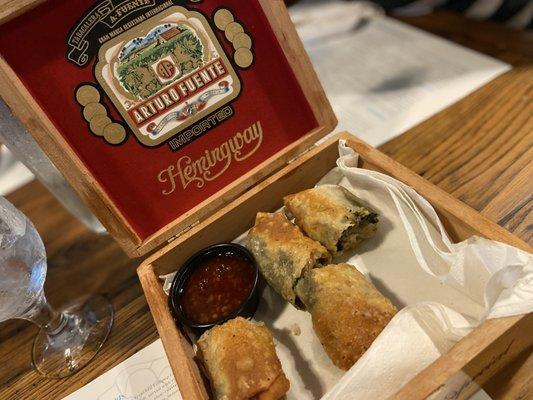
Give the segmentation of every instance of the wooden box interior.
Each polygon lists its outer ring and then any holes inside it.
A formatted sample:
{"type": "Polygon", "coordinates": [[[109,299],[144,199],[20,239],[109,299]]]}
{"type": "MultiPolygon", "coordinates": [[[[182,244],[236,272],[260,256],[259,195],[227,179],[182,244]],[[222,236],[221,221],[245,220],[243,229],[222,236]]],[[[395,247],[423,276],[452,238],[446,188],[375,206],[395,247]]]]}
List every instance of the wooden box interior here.
{"type": "MultiPolygon", "coordinates": [[[[211,244],[231,241],[252,226],[257,211],[273,211],[281,207],[283,196],[312,187],[329,171],[335,167],[338,156],[338,139],[344,139],[360,156],[360,167],[383,172],[411,186],[432,203],[454,241],[461,241],[473,235],[477,235],[507,243],[529,251],[528,245],[477,212],[365,143],[346,133],[341,133],[313,149],[220,210],[150,257],[139,267],[138,272],[144,291],[181,392],[184,398],[196,400],[209,398],[206,384],[199,371],[192,348],[176,326],[168,308],[167,299],[158,276],[173,272],[194,253],[211,244]]],[[[533,328],[533,317],[529,315],[487,321],[462,340],[448,353],[436,361],[400,390],[396,397],[403,399],[424,398],[440,391],[461,390],[457,398],[466,398],[476,386],[471,382],[482,384],[526,348],[533,345],[533,339],[525,333],[533,328]]]]}

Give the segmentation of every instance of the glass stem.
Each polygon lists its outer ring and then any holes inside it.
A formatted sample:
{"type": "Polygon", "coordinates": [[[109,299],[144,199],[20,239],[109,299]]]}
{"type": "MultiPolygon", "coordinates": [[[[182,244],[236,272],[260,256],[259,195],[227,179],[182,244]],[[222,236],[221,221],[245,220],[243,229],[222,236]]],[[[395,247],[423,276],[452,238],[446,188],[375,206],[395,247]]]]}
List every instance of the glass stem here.
{"type": "Polygon", "coordinates": [[[49,305],[43,292],[33,306],[28,309],[22,318],[35,324],[45,331],[50,336],[54,336],[60,333],[65,326],[67,322],[63,314],[56,311],[49,305]]]}

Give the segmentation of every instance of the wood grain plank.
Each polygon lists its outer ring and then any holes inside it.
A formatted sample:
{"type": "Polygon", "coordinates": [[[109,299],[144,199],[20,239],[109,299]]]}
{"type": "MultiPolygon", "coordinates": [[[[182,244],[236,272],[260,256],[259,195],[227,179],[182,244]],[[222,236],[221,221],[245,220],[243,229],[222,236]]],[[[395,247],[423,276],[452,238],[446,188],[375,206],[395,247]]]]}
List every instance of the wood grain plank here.
{"type": "Polygon", "coordinates": [[[199,368],[194,359],[195,355],[192,347],[185,337],[177,330],[175,322],[173,318],[164,318],[165,313],[168,309],[168,299],[162,288],[161,282],[150,266],[146,266],[146,268],[139,267],[139,277],[149,304],[151,312],[159,332],[161,336],[166,335],[163,341],[164,348],[168,358],[176,362],[171,362],[171,367],[177,382],[182,397],[193,400],[208,400],[209,396],[199,368]]]}
{"type": "Polygon", "coordinates": [[[528,197],[533,188],[531,184],[533,153],[533,69],[529,67],[519,67],[491,82],[471,95],[404,134],[380,147],[385,153],[446,191],[478,210],[492,220],[508,227],[520,228],[524,238],[531,243],[530,223],[522,222],[528,218],[532,198],[528,197]],[[522,189],[517,192],[518,185],[522,189]]]}
{"type": "Polygon", "coordinates": [[[0,25],[12,19],[38,5],[42,3],[47,0],[0,0],[0,25]]]}
{"type": "Polygon", "coordinates": [[[486,383],[484,389],[490,394],[493,399],[526,400],[533,398],[533,348],[525,351],[516,358],[514,362],[507,367],[498,378],[486,383]]]}
{"type": "Polygon", "coordinates": [[[483,214],[492,216],[499,224],[523,239],[523,240],[532,244],[533,238],[533,216],[531,212],[533,208],[533,164],[531,161],[533,158],[533,147],[530,147],[526,157],[528,161],[524,169],[518,172],[514,178],[507,184],[506,189],[497,194],[481,211],[483,214]]]}

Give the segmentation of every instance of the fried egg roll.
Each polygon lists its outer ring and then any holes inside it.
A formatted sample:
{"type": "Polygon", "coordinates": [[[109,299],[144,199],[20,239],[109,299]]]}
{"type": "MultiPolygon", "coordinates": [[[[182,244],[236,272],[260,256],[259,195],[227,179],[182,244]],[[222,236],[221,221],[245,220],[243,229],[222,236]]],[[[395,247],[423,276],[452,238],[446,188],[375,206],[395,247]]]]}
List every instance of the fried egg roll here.
{"type": "Polygon", "coordinates": [[[331,260],[331,256],[325,247],[319,243],[305,236],[298,227],[293,224],[281,213],[257,213],[255,226],[250,231],[246,240],[246,246],[254,256],[261,272],[270,286],[285,299],[297,307],[301,307],[301,303],[297,300],[294,287],[304,272],[316,267],[328,264],[331,260]]]}
{"type": "Polygon", "coordinates": [[[310,271],[305,277],[300,280],[296,288],[296,292],[311,314],[314,330],[328,355],[335,365],[347,371],[363,354],[396,313],[397,310],[388,299],[381,294],[355,267],[347,264],[331,265],[310,271]]]}
{"type": "Polygon", "coordinates": [[[285,206],[295,219],[295,223],[311,238],[321,243],[335,256],[340,255],[343,251],[355,248],[361,241],[370,237],[377,231],[378,215],[373,211],[361,205],[359,199],[346,189],[337,185],[324,185],[284,197],[285,206]]]}
{"type": "Polygon", "coordinates": [[[240,317],[215,327],[204,333],[198,341],[198,355],[206,368],[214,394],[214,398],[218,400],[243,400],[247,399],[262,400],[276,400],[282,398],[289,389],[290,384],[283,371],[279,360],[277,356],[272,336],[268,329],[262,324],[257,325],[240,317]]]}

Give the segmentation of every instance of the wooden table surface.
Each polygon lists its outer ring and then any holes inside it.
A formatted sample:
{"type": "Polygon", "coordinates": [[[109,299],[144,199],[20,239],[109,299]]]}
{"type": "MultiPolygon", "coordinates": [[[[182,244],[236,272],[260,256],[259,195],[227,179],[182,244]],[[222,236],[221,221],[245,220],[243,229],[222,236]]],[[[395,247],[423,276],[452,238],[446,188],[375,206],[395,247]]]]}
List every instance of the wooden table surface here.
{"type": "MultiPolygon", "coordinates": [[[[516,234],[529,243],[533,243],[531,211],[532,204],[533,84],[533,39],[531,33],[514,32],[500,26],[468,21],[448,13],[439,13],[431,16],[403,19],[407,22],[510,63],[517,67],[451,107],[399,137],[382,146],[383,151],[516,234]]],[[[10,321],[0,326],[0,399],[19,400],[60,399],[86,384],[153,341],[158,337],[135,271],[141,260],[129,260],[110,237],[94,235],[67,213],[51,195],[37,182],[33,182],[9,196],[9,200],[30,217],[43,237],[48,255],[48,276],[45,287],[50,302],[56,306],[85,293],[103,293],[110,298],[116,311],[116,319],[111,336],[99,355],[89,366],[74,376],[60,381],[45,380],[34,372],[30,363],[30,350],[37,329],[26,322],[10,321]]],[[[493,380],[485,389],[496,399],[523,399],[533,396],[533,358],[525,353],[508,371],[493,380]]]]}

